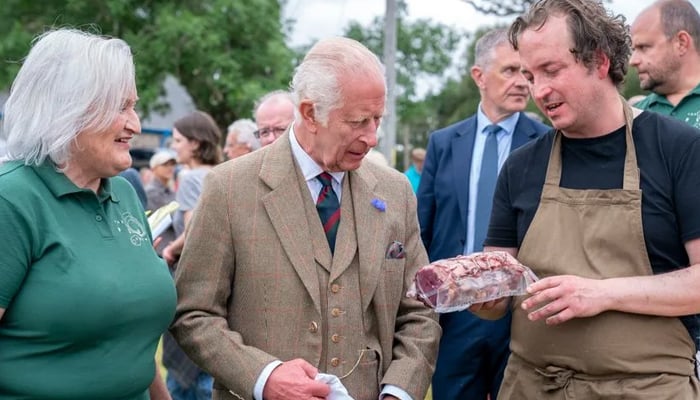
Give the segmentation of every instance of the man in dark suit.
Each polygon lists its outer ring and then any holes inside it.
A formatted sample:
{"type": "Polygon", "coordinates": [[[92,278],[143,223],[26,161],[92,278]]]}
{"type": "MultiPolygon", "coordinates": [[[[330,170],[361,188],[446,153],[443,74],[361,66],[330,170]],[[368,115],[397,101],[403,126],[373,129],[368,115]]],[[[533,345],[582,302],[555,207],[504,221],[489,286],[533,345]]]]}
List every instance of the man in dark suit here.
{"type": "MultiPolygon", "coordinates": [[[[471,74],[480,91],[481,101],[476,114],[451,126],[438,130],[431,135],[417,197],[421,235],[431,261],[481,251],[490,213],[495,181],[498,170],[511,151],[546,132],[548,127],[527,117],[523,112],[528,100],[528,91],[525,79],[521,76],[518,53],[512,49],[504,30],[494,30],[486,34],[477,42],[475,50],[475,64],[471,69],[471,74]]],[[[484,321],[467,311],[441,315],[440,321],[443,331],[433,383],[434,400],[474,399],[485,400],[488,394],[495,400],[509,353],[510,315],[496,321],[484,321]]]]}
{"type": "Polygon", "coordinates": [[[270,400],[325,399],[329,394],[328,376],[319,376],[320,371],[338,377],[355,400],[368,400],[422,400],[428,391],[441,331],[433,313],[420,302],[405,295],[418,268],[429,262],[419,234],[415,197],[407,179],[400,172],[363,159],[377,143],[376,132],[385,108],[386,87],[381,62],[366,47],[348,38],[328,38],[315,44],[297,69],[292,81],[296,118],[291,127],[273,144],[217,167],[208,175],[200,201],[188,230],[187,241],[177,270],[178,308],[172,331],[190,357],[215,377],[213,400],[243,399],[270,400]]]}

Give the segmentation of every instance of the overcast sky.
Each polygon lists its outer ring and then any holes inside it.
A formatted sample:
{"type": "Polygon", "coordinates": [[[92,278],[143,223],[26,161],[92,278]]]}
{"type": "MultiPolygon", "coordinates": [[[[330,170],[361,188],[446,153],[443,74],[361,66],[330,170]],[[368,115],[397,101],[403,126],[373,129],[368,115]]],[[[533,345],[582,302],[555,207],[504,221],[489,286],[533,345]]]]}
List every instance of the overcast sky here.
{"type": "MultiPolygon", "coordinates": [[[[286,17],[296,20],[291,37],[291,45],[297,45],[308,44],[317,39],[341,34],[349,22],[355,20],[366,26],[376,16],[383,15],[386,1],[382,0],[287,0],[287,5],[284,13],[286,17]]],[[[498,22],[506,23],[511,19],[500,19],[476,13],[471,6],[461,0],[407,0],[409,19],[428,18],[459,29],[472,32],[478,27],[484,25],[492,25],[498,22]]],[[[630,24],[639,12],[654,1],[652,0],[614,0],[608,7],[616,13],[624,14],[630,24]]],[[[691,0],[696,7],[700,4],[700,0],[691,0]]]]}

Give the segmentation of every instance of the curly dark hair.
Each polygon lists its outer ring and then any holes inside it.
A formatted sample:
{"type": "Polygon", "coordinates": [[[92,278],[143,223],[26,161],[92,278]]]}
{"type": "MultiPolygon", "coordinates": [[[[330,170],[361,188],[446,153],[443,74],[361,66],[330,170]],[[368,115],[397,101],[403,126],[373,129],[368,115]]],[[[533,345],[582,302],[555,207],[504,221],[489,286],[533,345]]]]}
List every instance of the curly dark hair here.
{"type": "Polygon", "coordinates": [[[548,17],[553,15],[566,17],[570,34],[573,39],[574,46],[570,50],[576,60],[582,62],[589,70],[597,65],[596,52],[602,52],[610,59],[610,69],[608,74],[614,84],[619,87],[623,82],[628,68],[628,64],[631,53],[631,39],[628,26],[625,22],[625,17],[619,14],[615,15],[607,11],[599,0],[540,0],[531,6],[528,12],[517,18],[511,25],[508,32],[509,39],[514,48],[518,50],[518,38],[527,29],[538,30],[546,23],[548,17]]]}
{"type": "Polygon", "coordinates": [[[199,147],[195,150],[193,156],[204,165],[216,165],[222,161],[222,153],[220,145],[222,134],[218,126],[212,117],[205,112],[197,110],[179,119],[174,123],[174,127],[185,137],[189,140],[195,140],[199,143],[199,147]]]}

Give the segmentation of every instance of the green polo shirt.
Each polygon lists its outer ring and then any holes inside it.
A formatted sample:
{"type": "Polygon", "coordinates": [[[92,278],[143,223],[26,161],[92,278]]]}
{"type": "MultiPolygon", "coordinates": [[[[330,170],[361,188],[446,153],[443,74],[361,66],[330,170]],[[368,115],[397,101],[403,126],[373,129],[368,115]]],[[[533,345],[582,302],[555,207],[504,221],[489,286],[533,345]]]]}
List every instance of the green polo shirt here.
{"type": "Polygon", "coordinates": [[[154,252],[146,218],[135,193],[126,180],[118,177],[103,180],[98,194],[78,187],[48,163],[37,167],[9,161],[0,167],[0,307],[7,309],[0,323],[0,399],[148,399],[147,389],[153,379],[155,369],[154,356],[159,337],[173,319],[176,300],[174,285],[165,263],[154,252]]]}
{"type": "Polygon", "coordinates": [[[661,96],[655,93],[649,95],[634,106],[638,108],[652,111],[671,116],[688,124],[696,128],[700,129],[700,84],[692,90],[675,106],[670,103],[665,96],[661,96]]]}

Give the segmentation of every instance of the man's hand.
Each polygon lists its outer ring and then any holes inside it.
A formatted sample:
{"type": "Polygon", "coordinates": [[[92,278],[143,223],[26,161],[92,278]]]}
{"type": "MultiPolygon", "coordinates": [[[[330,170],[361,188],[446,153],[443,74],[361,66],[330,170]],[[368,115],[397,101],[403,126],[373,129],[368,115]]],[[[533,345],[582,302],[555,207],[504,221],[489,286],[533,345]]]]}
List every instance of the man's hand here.
{"type": "Polygon", "coordinates": [[[330,392],[329,385],[313,380],[319,371],[312,365],[302,359],[295,359],[284,363],[274,369],[267,381],[263,390],[263,398],[267,400],[305,400],[309,399],[318,400],[322,400],[326,398],[330,392]]]}
{"type": "Polygon", "coordinates": [[[503,317],[507,310],[511,297],[503,297],[495,300],[479,303],[474,304],[468,308],[469,311],[475,314],[480,318],[488,320],[497,320],[503,317]]]}
{"type": "Polygon", "coordinates": [[[532,321],[544,319],[547,325],[557,325],[574,318],[591,317],[609,309],[607,305],[611,299],[606,295],[605,280],[588,279],[575,276],[565,275],[544,278],[530,285],[527,289],[532,296],[522,303],[522,307],[525,311],[529,311],[528,318],[532,321]]]}

